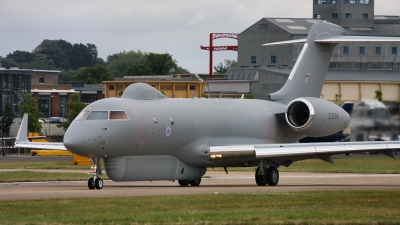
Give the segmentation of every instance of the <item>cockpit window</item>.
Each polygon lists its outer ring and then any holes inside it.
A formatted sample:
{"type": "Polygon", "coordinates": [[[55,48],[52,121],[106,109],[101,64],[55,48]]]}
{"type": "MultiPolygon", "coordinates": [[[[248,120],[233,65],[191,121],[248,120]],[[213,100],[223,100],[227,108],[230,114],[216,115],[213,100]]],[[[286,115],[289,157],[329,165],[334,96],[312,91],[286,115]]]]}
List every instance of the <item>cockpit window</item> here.
{"type": "Polygon", "coordinates": [[[91,111],[81,111],[75,119],[76,120],[80,121],[85,120],[88,115],[90,112],[91,111]]]}
{"type": "Polygon", "coordinates": [[[104,120],[108,119],[108,111],[92,111],[86,119],[87,120],[104,120]]]}
{"type": "Polygon", "coordinates": [[[126,119],[128,119],[124,111],[110,111],[110,120],[126,119]]]}

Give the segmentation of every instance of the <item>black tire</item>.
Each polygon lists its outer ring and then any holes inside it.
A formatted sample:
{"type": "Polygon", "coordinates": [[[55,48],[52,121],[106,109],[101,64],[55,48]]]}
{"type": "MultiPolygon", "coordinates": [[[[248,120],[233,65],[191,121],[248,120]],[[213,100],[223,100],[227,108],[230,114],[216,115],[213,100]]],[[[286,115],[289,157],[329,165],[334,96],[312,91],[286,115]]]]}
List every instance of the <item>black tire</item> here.
{"type": "Polygon", "coordinates": [[[93,178],[90,178],[88,181],[88,188],[92,190],[95,189],[95,182],[93,178]]]}
{"type": "Polygon", "coordinates": [[[270,166],[266,171],[266,176],[267,182],[269,186],[276,186],[278,184],[279,180],[279,173],[278,169],[274,166],[270,166]]]}
{"type": "Polygon", "coordinates": [[[191,186],[199,186],[201,182],[201,177],[198,178],[190,179],[189,182],[191,186]]]}
{"type": "Polygon", "coordinates": [[[189,180],[178,180],[179,185],[183,187],[187,187],[189,184],[189,180]]]}
{"type": "Polygon", "coordinates": [[[101,189],[102,189],[104,184],[102,179],[100,178],[96,178],[95,181],[95,188],[100,190],[101,189]]]}
{"type": "Polygon", "coordinates": [[[255,173],[255,180],[257,185],[260,186],[266,186],[267,184],[267,180],[265,175],[258,175],[258,173],[260,169],[259,167],[258,167],[255,173]]]}

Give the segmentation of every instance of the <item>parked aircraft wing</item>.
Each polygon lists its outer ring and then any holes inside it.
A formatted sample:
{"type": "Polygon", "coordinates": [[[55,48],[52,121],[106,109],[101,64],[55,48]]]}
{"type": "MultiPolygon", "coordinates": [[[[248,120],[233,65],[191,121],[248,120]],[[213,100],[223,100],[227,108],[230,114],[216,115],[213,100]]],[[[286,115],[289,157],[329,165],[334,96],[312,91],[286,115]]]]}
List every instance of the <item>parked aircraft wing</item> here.
{"type": "Polygon", "coordinates": [[[227,159],[246,157],[254,156],[259,159],[289,156],[314,155],[325,154],[340,154],[371,151],[379,151],[388,156],[396,159],[396,158],[393,152],[394,149],[400,149],[400,141],[389,141],[387,142],[342,142],[320,143],[299,143],[279,144],[257,145],[219,146],[210,146],[210,160],[227,159]]]}
{"type": "Polygon", "coordinates": [[[335,36],[331,37],[328,37],[314,40],[315,43],[345,43],[364,42],[399,42],[400,40],[400,38],[398,37],[389,37],[371,36],[335,36]]]}
{"type": "Polygon", "coordinates": [[[27,137],[28,125],[28,114],[24,114],[24,116],[22,120],[21,125],[18,132],[15,143],[15,147],[31,148],[40,149],[50,149],[63,150],[67,150],[62,142],[30,142],[27,137]]]}

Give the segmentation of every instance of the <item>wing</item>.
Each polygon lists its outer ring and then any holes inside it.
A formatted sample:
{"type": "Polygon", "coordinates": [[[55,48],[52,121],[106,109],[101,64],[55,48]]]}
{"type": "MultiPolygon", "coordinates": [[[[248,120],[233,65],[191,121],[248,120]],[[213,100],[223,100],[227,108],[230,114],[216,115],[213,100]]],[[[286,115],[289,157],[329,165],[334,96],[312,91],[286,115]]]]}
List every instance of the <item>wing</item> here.
{"type": "Polygon", "coordinates": [[[210,160],[229,159],[248,157],[253,157],[257,159],[267,159],[291,157],[319,158],[329,162],[333,162],[330,156],[336,154],[341,154],[371,151],[380,151],[387,156],[397,159],[393,152],[394,149],[400,149],[400,141],[389,141],[387,142],[339,142],[317,143],[299,143],[277,144],[255,145],[245,145],[223,146],[210,146],[210,160]]]}
{"type": "Polygon", "coordinates": [[[50,149],[63,150],[67,150],[62,142],[30,142],[27,137],[28,115],[24,114],[19,131],[18,132],[14,146],[17,147],[29,148],[42,149],[50,149]]]}

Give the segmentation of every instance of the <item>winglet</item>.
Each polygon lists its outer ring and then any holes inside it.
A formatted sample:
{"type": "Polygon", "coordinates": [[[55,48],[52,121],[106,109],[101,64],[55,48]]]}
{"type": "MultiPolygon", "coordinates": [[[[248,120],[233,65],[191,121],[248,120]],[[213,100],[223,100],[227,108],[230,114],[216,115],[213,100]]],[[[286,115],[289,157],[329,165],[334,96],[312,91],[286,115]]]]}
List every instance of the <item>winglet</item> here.
{"type": "Polygon", "coordinates": [[[15,143],[16,144],[27,142],[29,142],[28,137],[27,139],[28,129],[28,114],[24,114],[20,127],[18,131],[18,132],[15,143]]]}

